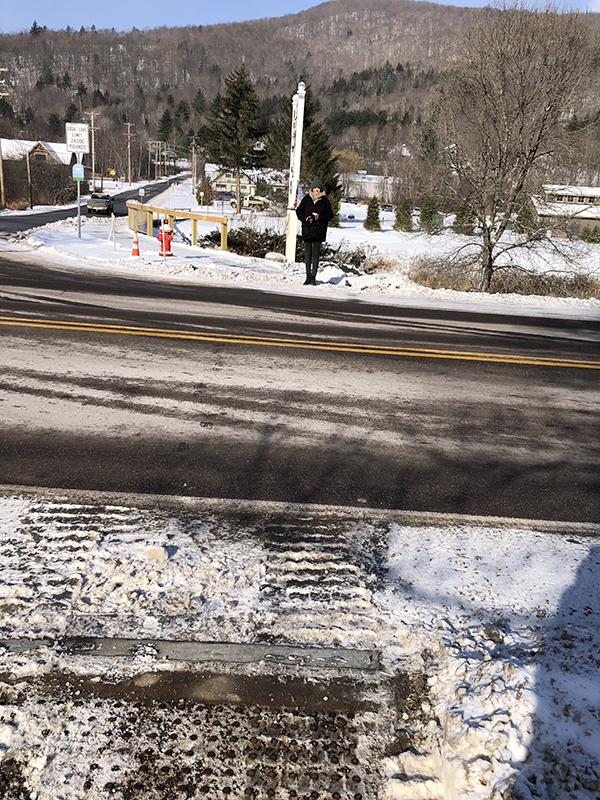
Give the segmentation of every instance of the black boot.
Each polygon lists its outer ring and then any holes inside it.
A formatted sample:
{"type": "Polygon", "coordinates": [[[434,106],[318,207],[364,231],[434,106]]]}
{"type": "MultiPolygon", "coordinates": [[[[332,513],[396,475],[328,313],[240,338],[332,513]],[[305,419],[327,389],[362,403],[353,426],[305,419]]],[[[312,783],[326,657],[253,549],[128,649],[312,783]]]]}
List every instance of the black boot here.
{"type": "Polygon", "coordinates": [[[307,274],[306,280],[305,280],[303,285],[311,285],[312,281],[310,275],[307,274]]]}

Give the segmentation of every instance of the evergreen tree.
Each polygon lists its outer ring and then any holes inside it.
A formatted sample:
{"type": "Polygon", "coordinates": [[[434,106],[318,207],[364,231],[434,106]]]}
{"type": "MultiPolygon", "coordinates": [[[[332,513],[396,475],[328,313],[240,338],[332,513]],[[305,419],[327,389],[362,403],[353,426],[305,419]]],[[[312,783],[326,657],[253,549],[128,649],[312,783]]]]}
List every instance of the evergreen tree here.
{"type": "Polygon", "coordinates": [[[158,129],[158,134],[160,141],[167,142],[173,131],[173,120],[169,109],[166,109],[160,119],[158,129]]]}
{"type": "Polygon", "coordinates": [[[208,176],[204,176],[197,189],[196,196],[198,203],[202,203],[205,205],[209,205],[213,202],[215,195],[210,178],[208,176]]]}
{"type": "Polygon", "coordinates": [[[412,232],[412,222],[411,203],[409,198],[404,198],[397,206],[395,214],[395,219],[393,227],[394,230],[402,232],[412,232]]]}
{"type": "Polygon", "coordinates": [[[70,103],[66,110],[65,117],[65,122],[72,122],[77,114],[77,108],[74,103],[70,103]]]}
{"type": "Polygon", "coordinates": [[[64,133],[64,127],[63,122],[58,114],[54,112],[49,116],[47,124],[53,141],[61,137],[64,133]]]}
{"type": "Polygon", "coordinates": [[[198,116],[202,116],[206,109],[206,101],[204,93],[199,87],[196,93],[192,102],[192,109],[198,116]]]}
{"type": "Polygon", "coordinates": [[[29,32],[31,36],[35,37],[40,36],[43,31],[43,28],[36,23],[38,22],[34,20],[29,32]]]}
{"type": "Polygon", "coordinates": [[[367,211],[367,215],[364,224],[364,228],[371,231],[381,231],[380,214],[380,207],[379,202],[376,196],[373,196],[369,201],[367,211]]]}
{"type": "Polygon", "coordinates": [[[472,207],[469,202],[463,201],[458,206],[455,213],[455,219],[452,227],[453,231],[459,234],[470,236],[474,235],[475,217],[472,207]]]}
{"type": "Polygon", "coordinates": [[[519,234],[530,236],[536,229],[534,209],[530,202],[526,202],[519,208],[514,226],[514,231],[519,234]]]}
{"type": "Polygon", "coordinates": [[[431,197],[425,197],[421,205],[420,218],[420,224],[422,229],[429,234],[438,234],[440,231],[437,217],[438,209],[437,203],[435,199],[431,197]]]}
{"type": "Polygon", "coordinates": [[[243,64],[225,79],[226,90],[224,96],[217,96],[211,105],[209,119],[204,129],[202,147],[206,159],[234,172],[236,177],[238,210],[241,207],[241,170],[260,166],[264,160],[264,152],[256,147],[262,132],[260,126],[261,106],[253,84],[243,64]]]}

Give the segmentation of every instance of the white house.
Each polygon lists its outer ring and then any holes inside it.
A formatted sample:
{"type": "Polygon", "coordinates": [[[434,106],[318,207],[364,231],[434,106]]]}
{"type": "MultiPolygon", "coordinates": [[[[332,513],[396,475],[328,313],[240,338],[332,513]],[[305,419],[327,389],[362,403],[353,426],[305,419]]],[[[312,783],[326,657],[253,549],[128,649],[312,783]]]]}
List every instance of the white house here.
{"type": "Polygon", "coordinates": [[[539,221],[559,233],[567,233],[570,229],[580,231],[600,224],[600,187],[564,185],[545,185],[541,196],[532,197],[532,201],[539,221]]]}

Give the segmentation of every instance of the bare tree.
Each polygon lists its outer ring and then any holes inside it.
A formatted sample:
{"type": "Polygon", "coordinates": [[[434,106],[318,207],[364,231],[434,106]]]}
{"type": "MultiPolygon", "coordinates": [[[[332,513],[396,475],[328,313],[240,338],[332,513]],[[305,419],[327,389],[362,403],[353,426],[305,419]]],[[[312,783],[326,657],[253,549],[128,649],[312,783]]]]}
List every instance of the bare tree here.
{"type": "Polygon", "coordinates": [[[544,234],[534,229],[516,239],[504,236],[510,221],[523,202],[526,190],[531,188],[538,167],[547,167],[572,147],[575,135],[566,127],[566,115],[575,108],[579,97],[587,90],[596,65],[589,23],[585,14],[560,12],[554,7],[537,10],[518,5],[486,9],[484,18],[467,35],[465,43],[438,97],[434,116],[435,148],[434,167],[443,168],[446,182],[458,201],[469,203],[482,231],[476,255],[481,271],[480,289],[488,290],[495,271],[506,264],[509,251],[527,245],[544,234]]]}

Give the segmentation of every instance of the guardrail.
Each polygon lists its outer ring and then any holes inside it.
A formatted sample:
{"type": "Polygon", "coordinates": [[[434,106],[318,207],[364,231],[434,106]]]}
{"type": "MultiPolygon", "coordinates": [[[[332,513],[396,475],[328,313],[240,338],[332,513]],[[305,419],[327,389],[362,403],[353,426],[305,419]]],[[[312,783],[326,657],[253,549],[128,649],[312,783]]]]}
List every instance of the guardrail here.
{"type": "Polygon", "coordinates": [[[174,209],[167,209],[139,203],[135,201],[130,200],[126,203],[128,211],[128,228],[140,232],[140,228],[146,227],[146,235],[152,235],[154,218],[155,213],[159,218],[167,219],[170,226],[174,229],[175,219],[190,219],[192,223],[191,238],[191,246],[197,246],[197,221],[211,221],[221,224],[221,251],[227,251],[227,229],[228,219],[224,216],[215,216],[174,209]],[[141,221],[145,214],[145,223],[141,221]]]}

